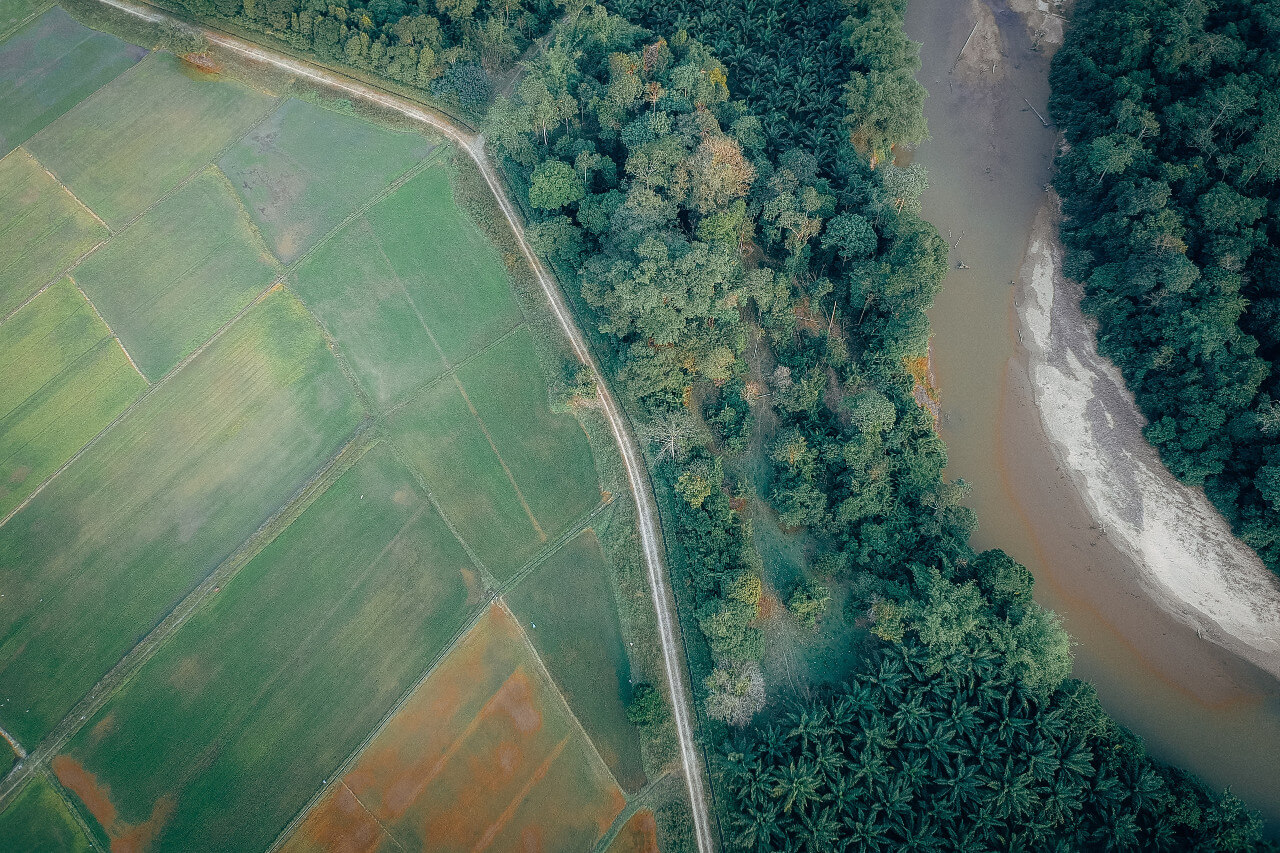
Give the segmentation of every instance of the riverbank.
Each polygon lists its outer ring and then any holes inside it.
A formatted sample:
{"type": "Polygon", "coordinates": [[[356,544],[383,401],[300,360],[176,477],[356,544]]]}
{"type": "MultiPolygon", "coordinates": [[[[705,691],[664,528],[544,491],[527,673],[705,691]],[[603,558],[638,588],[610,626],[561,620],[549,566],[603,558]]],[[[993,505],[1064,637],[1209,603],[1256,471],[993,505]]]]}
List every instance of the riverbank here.
{"type": "Polygon", "coordinates": [[[1131,560],[1144,593],[1164,611],[1194,629],[1199,636],[1221,646],[1280,678],[1280,580],[1238,539],[1201,490],[1189,488],[1172,477],[1142,433],[1145,421],[1115,366],[1097,353],[1094,325],[1080,311],[1081,288],[1061,277],[1062,248],[1057,239],[1058,199],[1049,192],[1035,220],[1015,301],[1024,351],[1020,354],[1042,425],[1057,460],[1087,504],[1090,516],[1105,537],[1131,560]]]}
{"type": "MultiPolygon", "coordinates": [[[[931,137],[913,156],[929,169],[929,188],[923,198],[924,214],[953,246],[951,271],[930,315],[935,334],[931,350],[942,394],[941,433],[948,447],[948,476],[969,482],[981,525],[972,540],[976,548],[1002,548],[1036,574],[1036,599],[1060,614],[1074,642],[1075,676],[1093,682],[1107,711],[1145,740],[1153,754],[1196,773],[1217,789],[1229,786],[1268,819],[1272,834],[1280,830],[1280,690],[1273,651],[1233,644],[1227,630],[1195,608],[1179,613],[1174,592],[1201,581],[1198,552],[1174,536],[1195,538],[1187,518],[1168,522],[1156,490],[1125,510],[1131,492],[1115,492],[1118,518],[1146,531],[1148,549],[1186,549],[1180,584],[1159,583],[1139,555],[1142,535],[1132,541],[1109,528],[1090,502],[1090,486],[1074,478],[1072,457],[1060,457],[1050,427],[1078,426],[1091,411],[1111,430],[1093,387],[1058,389],[1081,397],[1077,408],[1042,414],[1037,397],[1047,379],[1032,375],[1031,330],[1023,327],[1030,283],[1028,247],[1049,247],[1056,236],[1055,203],[1047,192],[1058,130],[1046,127],[1049,59],[1061,38],[1060,6],[1029,0],[978,0],[979,5],[951,0],[909,0],[907,14],[908,35],[923,44],[921,81],[930,93],[925,106],[931,137]],[[986,37],[994,23],[1002,57],[992,75],[986,37]]],[[[1130,463],[1123,444],[1112,445],[1121,486],[1130,463]]],[[[1065,322],[1065,283],[1047,315],[1065,322]]],[[[1092,330],[1077,312],[1076,327],[1092,346],[1092,330]]],[[[1258,626],[1267,621],[1265,612],[1256,616],[1255,633],[1280,639],[1258,626]]],[[[1231,625],[1219,597],[1208,596],[1220,615],[1231,625]]],[[[1133,440],[1144,446],[1139,424],[1132,425],[1133,440]]],[[[1046,359],[1056,356],[1057,339],[1051,337],[1046,359]]],[[[1153,490],[1160,480],[1142,481],[1153,490]]]]}

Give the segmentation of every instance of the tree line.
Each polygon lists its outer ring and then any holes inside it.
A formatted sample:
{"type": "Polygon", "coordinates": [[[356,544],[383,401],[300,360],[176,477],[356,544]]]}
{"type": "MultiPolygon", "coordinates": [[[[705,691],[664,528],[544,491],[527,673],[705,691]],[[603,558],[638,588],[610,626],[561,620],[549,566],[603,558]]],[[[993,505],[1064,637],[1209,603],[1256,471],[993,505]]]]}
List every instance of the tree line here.
{"type": "Polygon", "coordinates": [[[1254,548],[1272,570],[1280,572],[1280,265],[1280,51],[1280,4],[1251,0],[1112,0],[1080,3],[1066,41],[1053,62],[1051,110],[1065,131],[1067,146],[1058,158],[1055,184],[1063,198],[1066,273],[1086,286],[1085,309],[1099,320],[1099,349],[1117,363],[1148,421],[1145,433],[1172,472],[1185,483],[1202,486],[1242,540],[1254,548]]]}
{"type": "Polygon", "coordinates": [[[279,41],[323,60],[367,72],[421,92],[425,96],[475,119],[483,115],[493,97],[496,76],[511,69],[522,52],[548,29],[557,7],[549,0],[300,0],[159,0],[159,5],[167,5],[203,20],[223,21],[279,41]]]}

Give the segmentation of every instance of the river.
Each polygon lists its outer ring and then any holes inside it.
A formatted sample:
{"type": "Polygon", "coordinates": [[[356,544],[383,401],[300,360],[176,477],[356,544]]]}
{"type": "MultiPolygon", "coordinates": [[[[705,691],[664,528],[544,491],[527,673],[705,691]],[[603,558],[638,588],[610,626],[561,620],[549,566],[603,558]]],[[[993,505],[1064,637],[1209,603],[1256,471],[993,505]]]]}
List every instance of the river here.
{"type": "MultiPolygon", "coordinates": [[[[975,548],[1000,547],[1031,568],[1037,579],[1037,599],[1060,614],[1074,641],[1075,674],[1094,683],[1108,712],[1143,738],[1154,755],[1197,773],[1215,788],[1229,787],[1267,820],[1269,835],[1280,833],[1280,711],[1280,658],[1267,647],[1241,647],[1192,607],[1176,608],[1176,598],[1143,568],[1118,526],[1100,509],[1045,428],[1043,391],[1029,351],[1026,300],[1032,297],[1024,264],[1034,225],[1053,236],[1046,193],[1058,131],[1047,126],[1048,60],[1063,23],[1032,0],[1011,0],[1028,7],[1039,36],[1002,0],[909,0],[907,34],[923,46],[920,79],[930,93],[925,108],[931,136],[913,155],[929,169],[930,187],[923,199],[924,214],[953,245],[953,268],[931,314],[935,376],[942,391],[941,432],[949,451],[948,473],[973,485],[970,503],[981,518],[975,548]]],[[[1126,394],[1117,385],[1102,417],[1125,419],[1126,394]]],[[[1129,440],[1141,444],[1139,423],[1133,414],[1129,440]]],[[[1074,320],[1079,338],[1089,338],[1082,320],[1074,320]]],[[[1148,528],[1159,509],[1148,504],[1148,528]]],[[[1193,527],[1178,531],[1185,537],[1199,534],[1193,527]]],[[[1149,468],[1160,468],[1148,447],[1149,468]]],[[[1103,375],[1110,365],[1094,366],[1103,375]]]]}

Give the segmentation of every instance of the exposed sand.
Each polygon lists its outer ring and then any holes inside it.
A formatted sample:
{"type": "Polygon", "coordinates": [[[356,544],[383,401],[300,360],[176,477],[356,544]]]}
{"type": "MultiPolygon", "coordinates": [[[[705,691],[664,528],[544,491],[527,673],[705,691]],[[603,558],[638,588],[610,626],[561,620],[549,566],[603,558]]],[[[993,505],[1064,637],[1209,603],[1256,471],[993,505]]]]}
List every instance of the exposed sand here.
{"type": "Polygon", "coordinates": [[[1131,558],[1147,595],[1163,609],[1210,640],[1280,678],[1280,581],[1247,546],[1238,541],[1201,490],[1188,488],[1174,479],[1141,433],[1144,421],[1114,364],[1097,353],[1093,324],[1080,312],[1080,287],[1060,276],[1062,249],[1057,240],[1057,197],[1050,193],[1036,220],[1022,271],[1018,313],[1032,392],[1045,433],[1057,459],[1108,540],[1131,558]]]}

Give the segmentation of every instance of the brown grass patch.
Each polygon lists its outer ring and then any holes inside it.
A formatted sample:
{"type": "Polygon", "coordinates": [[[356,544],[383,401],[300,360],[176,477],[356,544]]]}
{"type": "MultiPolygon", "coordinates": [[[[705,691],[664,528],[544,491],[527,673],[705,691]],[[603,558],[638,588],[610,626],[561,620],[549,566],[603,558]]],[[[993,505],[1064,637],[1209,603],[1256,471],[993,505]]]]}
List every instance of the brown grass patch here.
{"type": "Polygon", "coordinates": [[[343,781],[314,808],[283,848],[287,851],[362,851],[383,832],[404,848],[435,851],[548,851],[590,848],[626,804],[623,795],[566,714],[509,612],[495,604],[370,743],[343,781]]]}
{"type": "Polygon", "coordinates": [[[607,849],[607,853],[658,853],[656,818],[650,809],[643,809],[633,814],[607,849]]]}
{"type": "Polygon", "coordinates": [[[110,786],[101,783],[75,759],[65,755],[59,755],[52,760],[51,766],[59,782],[68,790],[75,795],[107,834],[112,853],[140,853],[148,849],[173,812],[176,802],[170,797],[163,797],[154,804],[149,819],[137,824],[130,824],[122,820],[110,796],[110,786]]]}

